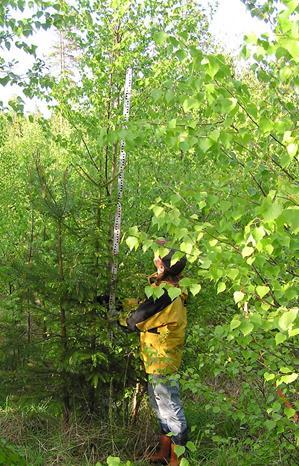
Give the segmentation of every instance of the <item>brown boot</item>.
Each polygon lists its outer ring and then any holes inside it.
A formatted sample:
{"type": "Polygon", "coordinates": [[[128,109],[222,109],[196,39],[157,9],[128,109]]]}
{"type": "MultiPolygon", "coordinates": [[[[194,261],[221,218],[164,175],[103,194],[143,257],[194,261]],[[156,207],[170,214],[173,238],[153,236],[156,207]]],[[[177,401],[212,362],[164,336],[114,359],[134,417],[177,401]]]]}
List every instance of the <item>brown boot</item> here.
{"type": "Polygon", "coordinates": [[[159,441],[159,447],[158,451],[149,457],[149,462],[154,463],[158,463],[167,464],[168,461],[170,456],[171,440],[170,436],[165,435],[161,435],[159,441]]]}
{"type": "Polygon", "coordinates": [[[179,466],[180,464],[180,460],[177,456],[174,449],[176,445],[173,442],[171,445],[170,461],[168,465],[169,466],[179,466]]]}

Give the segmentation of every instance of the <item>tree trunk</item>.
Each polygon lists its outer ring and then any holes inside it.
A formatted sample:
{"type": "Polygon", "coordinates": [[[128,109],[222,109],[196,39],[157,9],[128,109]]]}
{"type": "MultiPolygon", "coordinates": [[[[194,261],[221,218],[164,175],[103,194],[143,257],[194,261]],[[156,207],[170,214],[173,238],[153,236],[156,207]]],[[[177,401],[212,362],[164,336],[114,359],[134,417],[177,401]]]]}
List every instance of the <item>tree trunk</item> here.
{"type": "MultiPolygon", "coordinates": [[[[62,354],[61,361],[63,368],[61,372],[62,384],[62,394],[64,410],[64,422],[67,424],[69,420],[70,410],[70,396],[69,389],[68,376],[67,372],[64,367],[67,356],[68,350],[67,326],[66,315],[65,302],[64,291],[61,291],[59,297],[60,319],[60,332],[62,347],[62,354]]],[[[64,270],[63,247],[63,242],[62,223],[61,219],[58,223],[57,253],[57,258],[59,277],[59,281],[62,286],[64,282],[64,270]]]]}
{"type": "MultiPolygon", "coordinates": [[[[34,233],[34,223],[35,225],[34,212],[32,207],[31,225],[31,229],[29,242],[28,255],[28,262],[27,260],[28,266],[32,264],[33,249],[34,233]]],[[[30,290],[31,289],[27,288],[27,341],[29,345],[31,341],[31,339],[32,319],[30,309],[30,290]]]]}

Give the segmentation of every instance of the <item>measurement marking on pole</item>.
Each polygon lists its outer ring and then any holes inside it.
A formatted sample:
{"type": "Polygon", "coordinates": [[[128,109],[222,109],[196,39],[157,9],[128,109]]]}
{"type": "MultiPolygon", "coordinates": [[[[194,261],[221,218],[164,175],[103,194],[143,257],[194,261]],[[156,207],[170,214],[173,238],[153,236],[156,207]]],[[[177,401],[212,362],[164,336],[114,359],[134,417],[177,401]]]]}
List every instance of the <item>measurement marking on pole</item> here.
{"type": "MultiPolygon", "coordinates": [[[[109,303],[109,315],[114,316],[116,312],[115,308],[116,292],[116,283],[118,268],[117,258],[119,251],[120,236],[121,228],[122,206],[122,201],[124,182],[124,173],[126,161],[125,142],[122,138],[120,145],[119,171],[118,180],[117,203],[114,223],[112,259],[110,288],[109,303]]],[[[132,67],[127,69],[124,93],[124,101],[123,114],[125,122],[123,129],[127,128],[126,122],[128,122],[129,116],[131,95],[132,79],[132,67]]]]}

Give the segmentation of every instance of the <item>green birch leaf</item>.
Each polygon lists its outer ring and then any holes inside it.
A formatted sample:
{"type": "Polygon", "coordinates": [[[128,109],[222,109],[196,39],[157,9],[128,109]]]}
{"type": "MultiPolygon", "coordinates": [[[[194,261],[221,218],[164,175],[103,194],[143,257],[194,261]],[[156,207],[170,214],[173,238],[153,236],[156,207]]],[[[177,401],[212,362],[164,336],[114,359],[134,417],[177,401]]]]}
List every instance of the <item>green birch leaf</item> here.
{"type": "Polygon", "coordinates": [[[180,466],[190,466],[190,465],[189,461],[185,458],[182,458],[180,462],[180,466]]]}
{"type": "Polygon", "coordinates": [[[230,113],[236,106],[238,102],[236,98],[232,97],[230,98],[221,98],[220,101],[221,111],[224,113],[230,113]]]}
{"type": "Polygon", "coordinates": [[[225,282],[219,282],[217,288],[217,294],[222,293],[224,290],[225,292],[226,286],[225,282]]]}
{"type": "Polygon", "coordinates": [[[153,242],[153,240],[145,240],[143,243],[142,250],[145,252],[152,246],[153,242]]]}
{"type": "Polygon", "coordinates": [[[278,380],[276,384],[277,386],[281,384],[282,383],[289,384],[295,381],[298,377],[298,373],[291,373],[293,374],[283,376],[279,379],[278,380]]]}
{"type": "Polygon", "coordinates": [[[233,296],[234,298],[234,300],[236,304],[243,300],[243,299],[245,295],[243,292],[239,291],[235,291],[233,296]]]}
{"type": "Polygon", "coordinates": [[[264,379],[267,381],[273,380],[275,377],[275,375],[267,372],[266,372],[264,374],[264,379]]]}
{"type": "Polygon", "coordinates": [[[159,32],[155,32],[153,36],[155,42],[159,45],[160,45],[164,44],[167,40],[169,36],[168,35],[168,34],[163,31],[157,31],[159,32]]]}
{"type": "Polygon", "coordinates": [[[290,226],[290,228],[296,235],[299,231],[299,206],[293,206],[284,210],[281,216],[281,219],[290,226]]]}
{"type": "Polygon", "coordinates": [[[238,319],[235,318],[231,321],[230,326],[230,330],[233,330],[237,328],[241,325],[241,321],[238,319]]]}
{"type": "Polygon", "coordinates": [[[242,257],[244,258],[248,257],[252,255],[254,251],[254,248],[247,246],[242,249],[242,257]]]}
{"type": "Polygon", "coordinates": [[[281,373],[286,374],[292,373],[293,371],[294,370],[288,367],[282,367],[279,369],[281,373]]]}
{"type": "Polygon", "coordinates": [[[256,291],[259,297],[262,298],[268,294],[270,290],[271,289],[267,286],[260,285],[262,286],[256,286],[256,291]]]}
{"type": "Polygon", "coordinates": [[[9,76],[5,76],[1,78],[0,79],[0,85],[5,86],[7,85],[5,84],[8,84],[10,80],[9,76]]]}
{"type": "Polygon", "coordinates": [[[294,417],[295,413],[296,415],[296,410],[293,408],[285,408],[284,411],[285,415],[290,419],[290,418],[294,417]]]}
{"type": "Polygon", "coordinates": [[[288,330],[291,325],[295,320],[297,316],[298,312],[298,308],[293,308],[288,311],[284,312],[280,318],[278,323],[281,330],[285,331],[288,330]]]}
{"type": "Polygon", "coordinates": [[[167,290],[168,294],[172,301],[177,298],[177,297],[181,295],[181,289],[176,287],[171,287],[167,288],[167,290]]]}
{"type": "Polygon", "coordinates": [[[288,51],[293,58],[297,61],[299,60],[299,42],[297,39],[289,38],[288,39],[282,40],[280,41],[280,45],[288,51]]]}
{"type": "Polygon", "coordinates": [[[263,133],[270,132],[273,128],[273,122],[267,118],[263,117],[260,119],[259,126],[260,128],[263,133]]]}
{"type": "Polygon", "coordinates": [[[264,220],[268,222],[271,222],[280,216],[283,210],[283,208],[281,204],[277,201],[271,202],[273,201],[271,201],[267,208],[264,210],[263,215],[264,220]]]}
{"type": "Polygon", "coordinates": [[[106,461],[107,461],[107,465],[110,466],[117,466],[121,464],[121,461],[119,457],[115,457],[109,456],[106,461]]]}
{"type": "Polygon", "coordinates": [[[174,450],[175,452],[178,457],[182,456],[185,452],[185,447],[180,445],[175,445],[174,450]]]}
{"type": "Polygon", "coordinates": [[[254,325],[250,322],[248,320],[244,320],[241,324],[240,329],[244,336],[246,336],[251,333],[254,328],[254,325]]]}
{"type": "Polygon", "coordinates": [[[164,290],[162,286],[158,286],[160,287],[150,287],[153,289],[153,293],[152,295],[153,297],[158,299],[164,294],[164,290]]]}
{"type": "Polygon", "coordinates": [[[168,123],[168,128],[170,129],[174,129],[176,128],[177,120],[175,119],[171,119],[168,123]]]}
{"type": "Polygon", "coordinates": [[[161,89],[154,89],[151,91],[151,95],[154,101],[156,102],[161,98],[163,94],[161,89]]]}
{"type": "Polygon", "coordinates": [[[219,140],[220,134],[220,129],[216,129],[214,130],[209,133],[209,137],[213,142],[217,142],[219,140]]]}
{"type": "Polygon", "coordinates": [[[188,460],[186,459],[188,458],[182,458],[180,464],[180,466],[190,466],[190,464],[188,460]]]}
{"type": "Polygon", "coordinates": [[[272,430],[276,427],[276,421],[272,420],[267,420],[266,422],[265,420],[265,425],[267,429],[267,430],[271,431],[272,430]]]}
{"type": "Polygon", "coordinates": [[[154,289],[153,287],[148,285],[148,286],[145,287],[145,293],[147,297],[148,298],[149,298],[153,295],[154,289]]]}
{"type": "Polygon", "coordinates": [[[200,105],[200,103],[197,98],[192,97],[188,97],[183,103],[183,109],[186,113],[187,112],[193,109],[198,109],[200,105]]]}
{"type": "Polygon", "coordinates": [[[193,279],[186,277],[182,278],[179,282],[179,285],[182,287],[188,287],[193,284],[193,279]]]}
{"type": "Polygon", "coordinates": [[[187,240],[183,242],[182,242],[180,246],[181,251],[187,253],[187,254],[191,254],[193,247],[193,245],[191,241],[187,241],[187,240]]]}
{"type": "Polygon", "coordinates": [[[196,447],[194,443],[192,441],[188,441],[186,444],[187,449],[193,452],[197,451],[196,450],[196,447]]]}
{"type": "Polygon", "coordinates": [[[291,163],[292,159],[292,157],[287,153],[283,153],[280,157],[280,163],[283,168],[285,168],[291,163]]]}
{"type": "Polygon", "coordinates": [[[209,56],[209,62],[208,73],[213,79],[215,75],[216,75],[220,67],[220,63],[219,62],[215,57],[211,56],[210,58],[209,56]]]}
{"type": "Polygon", "coordinates": [[[286,335],[281,333],[277,333],[275,336],[275,341],[277,346],[278,345],[284,342],[287,338],[287,336],[286,335]]]}
{"type": "Polygon", "coordinates": [[[297,336],[299,333],[299,328],[293,328],[295,329],[290,329],[288,332],[290,337],[297,336]]]}
{"type": "Polygon", "coordinates": [[[235,280],[236,278],[239,274],[239,270],[237,269],[231,269],[227,271],[227,275],[231,280],[235,280]]]}
{"type": "Polygon", "coordinates": [[[201,285],[199,284],[194,284],[190,285],[190,290],[193,295],[194,296],[199,293],[199,292],[201,289],[201,285]]]}
{"type": "Polygon", "coordinates": [[[152,207],[152,209],[154,213],[155,217],[159,217],[162,213],[163,211],[164,213],[164,208],[160,206],[155,205],[155,206],[152,207]]]}
{"type": "Polygon", "coordinates": [[[135,248],[135,250],[137,250],[139,243],[139,239],[133,236],[129,236],[126,240],[126,243],[131,251],[135,248]]]}
{"type": "Polygon", "coordinates": [[[213,146],[213,141],[211,139],[207,138],[201,138],[199,141],[198,145],[201,150],[204,154],[213,146]]]}
{"type": "Polygon", "coordinates": [[[172,266],[178,262],[181,258],[185,256],[186,255],[182,252],[178,251],[177,250],[171,258],[170,266],[172,266]]]}
{"type": "Polygon", "coordinates": [[[298,149],[298,145],[295,143],[290,143],[289,145],[288,143],[287,150],[288,154],[292,157],[294,157],[296,154],[298,149]]]}
{"type": "Polygon", "coordinates": [[[200,259],[200,264],[201,262],[200,266],[201,268],[206,270],[209,269],[212,263],[211,260],[206,257],[204,259],[200,259]]]}
{"type": "Polygon", "coordinates": [[[175,54],[177,58],[181,61],[182,61],[186,58],[186,54],[184,50],[180,49],[175,53],[175,54]]]}
{"type": "Polygon", "coordinates": [[[173,100],[174,96],[174,95],[173,91],[169,90],[167,90],[167,92],[165,94],[165,100],[168,104],[169,103],[173,100]]]}

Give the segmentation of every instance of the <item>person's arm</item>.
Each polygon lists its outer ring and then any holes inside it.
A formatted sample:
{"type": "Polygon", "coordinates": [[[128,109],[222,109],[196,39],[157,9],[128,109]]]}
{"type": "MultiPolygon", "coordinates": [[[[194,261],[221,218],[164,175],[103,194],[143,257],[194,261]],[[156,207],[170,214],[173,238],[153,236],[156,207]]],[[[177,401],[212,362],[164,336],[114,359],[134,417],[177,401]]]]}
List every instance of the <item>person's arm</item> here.
{"type": "Polygon", "coordinates": [[[151,297],[147,299],[131,314],[127,320],[127,325],[129,330],[138,332],[139,330],[136,325],[148,319],[156,314],[160,312],[169,305],[172,301],[165,289],[163,295],[159,298],[155,300],[151,297]]]}

